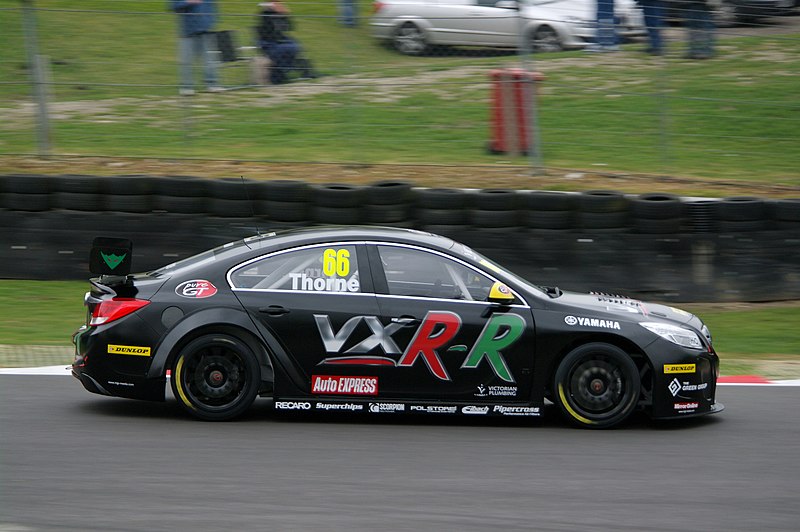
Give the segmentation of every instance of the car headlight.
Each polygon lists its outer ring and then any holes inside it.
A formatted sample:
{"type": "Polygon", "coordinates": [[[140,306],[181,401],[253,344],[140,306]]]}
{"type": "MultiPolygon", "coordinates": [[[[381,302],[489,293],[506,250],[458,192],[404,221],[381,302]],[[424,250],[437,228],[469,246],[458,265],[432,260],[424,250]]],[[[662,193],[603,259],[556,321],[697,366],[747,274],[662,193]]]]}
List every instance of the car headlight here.
{"type": "Polygon", "coordinates": [[[703,344],[698,335],[692,331],[678,326],[667,324],[652,322],[644,322],[639,324],[652,332],[671,342],[681,346],[697,349],[703,349],[703,344]]]}

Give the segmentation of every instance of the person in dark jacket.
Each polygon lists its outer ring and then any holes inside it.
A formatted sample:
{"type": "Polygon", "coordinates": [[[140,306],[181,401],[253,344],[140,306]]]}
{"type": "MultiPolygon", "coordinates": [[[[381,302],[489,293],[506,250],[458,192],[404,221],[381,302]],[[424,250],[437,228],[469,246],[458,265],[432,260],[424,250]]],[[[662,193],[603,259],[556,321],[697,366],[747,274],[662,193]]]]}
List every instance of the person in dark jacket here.
{"type": "Polygon", "coordinates": [[[300,57],[302,49],[298,42],[288,34],[294,28],[289,9],[281,0],[275,0],[259,4],[261,11],[259,15],[259,22],[256,28],[258,46],[271,61],[270,72],[270,82],[274,84],[287,83],[290,79],[290,74],[295,73],[300,77],[310,78],[315,76],[308,61],[300,57]]]}
{"type": "Polygon", "coordinates": [[[663,55],[664,51],[663,38],[662,40],[661,29],[663,25],[664,7],[662,0],[636,0],[642,9],[645,24],[648,36],[649,45],[645,52],[652,55],[663,55]]]}
{"type": "Polygon", "coordinates": [[[170,5],[171,9],[178,14],[179,26],[179,40],[178,44],[180,95],[194,95],[194,63],[198,60],[202,61],[203,67],[203,75],[207,91],[218,91],[216,65],[210,51],[215,49],[213,29],[216,22],[217,10],[215,0],[171,0],[170,5]]]}

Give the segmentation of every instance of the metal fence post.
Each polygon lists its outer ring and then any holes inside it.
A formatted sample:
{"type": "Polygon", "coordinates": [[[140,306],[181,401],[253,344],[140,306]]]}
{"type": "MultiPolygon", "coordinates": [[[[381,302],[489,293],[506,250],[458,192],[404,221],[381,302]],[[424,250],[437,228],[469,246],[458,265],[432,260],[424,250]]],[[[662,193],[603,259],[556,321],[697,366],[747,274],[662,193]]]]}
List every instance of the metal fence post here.
{"type": "Polygon", "coordinates": [[[36,28],[36,18],[33,0],[21,0],[23,7],[23,27],[25,38],[25,44],[34,97],[37,109],[37,143],[39,155],[45,157],[50,156],[51,146],[51,131],[49,122],[48,103],[48,90],[47,59],[38,54],[38,40],[36,28]]]}

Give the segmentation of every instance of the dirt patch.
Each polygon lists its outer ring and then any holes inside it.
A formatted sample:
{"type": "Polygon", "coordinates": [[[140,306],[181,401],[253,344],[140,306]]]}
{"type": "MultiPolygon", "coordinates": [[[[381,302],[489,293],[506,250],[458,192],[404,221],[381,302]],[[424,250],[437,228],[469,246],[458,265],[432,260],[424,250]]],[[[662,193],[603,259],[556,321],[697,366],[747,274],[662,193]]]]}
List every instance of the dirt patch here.
{"type": "Polygon", "coordinates": [[[112,175],[188,175],[211,178],[244,176],[249,179],[293,179],[316,183],[336,183],[365,184],[383,180],[404,180],[423,187],[478,188],[509,188],[525,190],[571,190],[614,189],[629,193],[668,192],[683,195],[694,195],[697,190],[720,197],[739,195],[752,195],[764,197],[796,197],[800,195],[800,187],[774,184],[712,181],[694,178],[622,173],[600,173],[596,171],[555,168],[547,168],[535,175],[529,167],[519,166],[482,165],[466,166],[377,164],[373,165],[344,165],[340,164],[221,160],[182,160],[82,157],[59,156],[43,159],[31,157],[1,156],[0,161],[0,173],[30,173],[50,175],[71,174],[112,175]]]}

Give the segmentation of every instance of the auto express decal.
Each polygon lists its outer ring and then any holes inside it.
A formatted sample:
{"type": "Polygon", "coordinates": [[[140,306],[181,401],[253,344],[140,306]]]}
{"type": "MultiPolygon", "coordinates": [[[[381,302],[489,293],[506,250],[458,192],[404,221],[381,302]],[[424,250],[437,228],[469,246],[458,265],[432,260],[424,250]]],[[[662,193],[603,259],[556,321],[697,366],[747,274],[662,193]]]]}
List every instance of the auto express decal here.
{"type": "MultiPolygon", "coordinates": [[[[345,322],[339,330],[334,332],[328,315],[313,315],[326,351],[330,354],[340,354],[341,350],[356,328],[362,321],[369,327],[371,334],[339,356],[326,358],[319,364],[328,365],[351,365],[409,367],[422,360],[432,374],[440,380],[452,381],[441,359],[440,352],[456,336],[462,325],[460,315],[447,311],[429,311],[406,348],[401,350],[391,335],[403,327],[403,323],[391,323],[384,326],[376,316],[356,316],[345,322]],[[368,355],[375,348],[380,348],[386,356],[368,355]]],[[[485,360],[497,377],[508,383],[515,383],[514,378],[501,352],[513,344],[521,337],[525,327],[525,320],[517,314],[492,315],[488,320],[474,345],[469,349],[465,346],[453,346],[450,351],[455,352],[469,350],[459,369],[477,369],[485,360]]]]}

